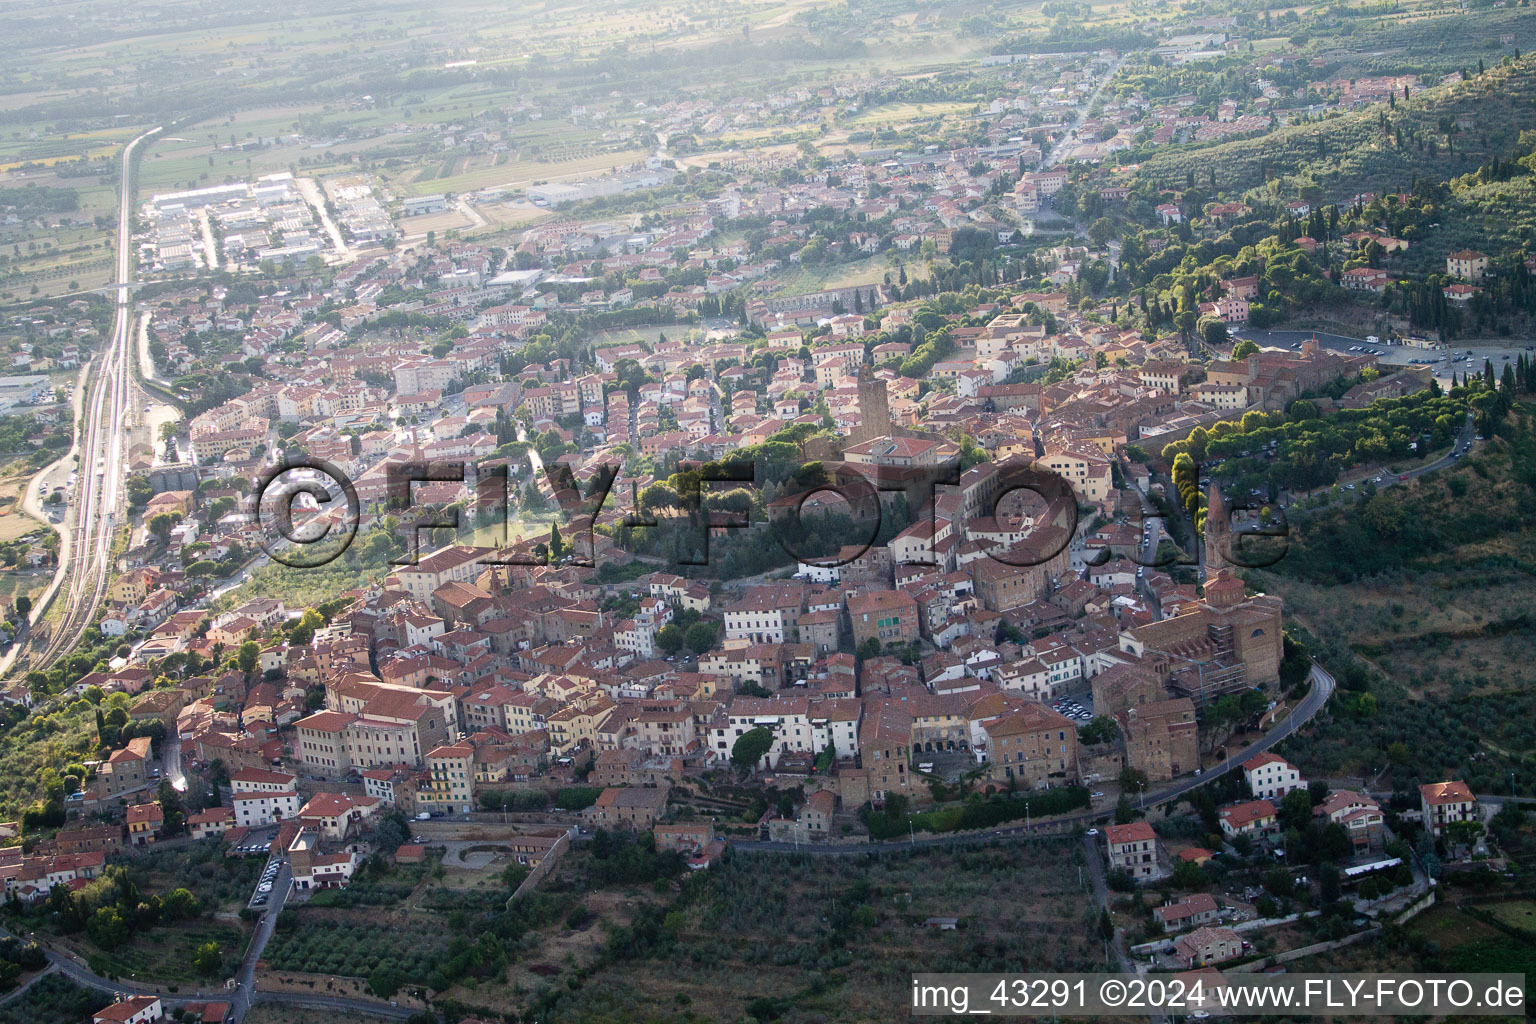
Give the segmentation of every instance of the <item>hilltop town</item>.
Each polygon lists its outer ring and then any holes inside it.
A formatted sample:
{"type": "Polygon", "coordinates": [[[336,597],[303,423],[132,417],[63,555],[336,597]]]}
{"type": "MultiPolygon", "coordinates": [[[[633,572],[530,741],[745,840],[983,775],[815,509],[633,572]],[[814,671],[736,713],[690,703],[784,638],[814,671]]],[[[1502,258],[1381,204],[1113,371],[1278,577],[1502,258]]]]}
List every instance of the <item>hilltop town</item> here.
{"type": "Polygon", "coordinates": [[[1532,790],[1527,603],[1536,315],[1536,22],[1514,2],[1269,10],[1187,4],[837,7],[786,0],[646,9],[578,0],[502,11],[372,5],[329,11],[98,9],[87,33],[73,13],[17,12],[25,56],[0,136],[0,696],[0,1018],[30,1024],[586,1021],[870,1021],[910,1014],[908,981],[922,971],[1116,971],[1206,979],[1274,971],[1536,970],[1525,881],[1536,854],[1521,799],[1532,790]]]}

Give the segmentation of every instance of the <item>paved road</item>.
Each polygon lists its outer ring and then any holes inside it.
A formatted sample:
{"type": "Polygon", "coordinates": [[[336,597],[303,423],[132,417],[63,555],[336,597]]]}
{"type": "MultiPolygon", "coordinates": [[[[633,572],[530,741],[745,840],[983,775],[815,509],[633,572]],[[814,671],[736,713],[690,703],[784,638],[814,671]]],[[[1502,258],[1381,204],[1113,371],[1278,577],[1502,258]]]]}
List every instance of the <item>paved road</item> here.
{"type": "Polygon", "coordinates": [[[343,262],[351,259],[353,254],[346,242],[343,234],[331,218],[321,187],[311,178],[299,178],[294,180],[298,189],[319,219],[330,240],[339,260],[343,262]]]}
{"type": "MultiPolygon", "coordinates": [[[[114,995],[154,995],[160,997],[169,1009],[192,1002],[231,1001],[234,1022],[240,1021],[255,1002],[268,1002],[299,1007],[356,1013],[396,1020],[408,1019],[415,1012],[409,1008],[390,1006],[368,1001],[299,993],[261,992],[254,991],[254,965],[271,934],[276,918],[276,912],[264,916],[239,977],[239,987],[233,997],[221,989],[172,995],[126,981],[108,979],[96,974],[67,954],[45,947],[49,967],[28,982],[28,987],[39,977],[55,972],[61,973],[80,986],[107,994],[102,1004],[106,1006],[114,995]]],[[[0,936],[18,937],[0,925],[0,936]]],[[[0,1005],[17,996],[17,991],[0,1000],[0,1005]]],[[[286,867],[282,877],[287,877],[286,867]]]]}
{"type": "MultiPolygon", "coordinates": [[[[1110,906],[1110,895],[1108,890],[1104,852],[1096,837],[1084,835],[1082,841],[1086,870],[1094,891],[1096,904],[1107,911],[1110,906]]],[[[1140,973],[1128,954],[1124,929],[1116,928],[1112,939],[1109,943],[1109,950],[1119,971],[1129,974],[1140,973]]],[[[1151,1024],[1164,1024],[1168,1019],[1166,1015],[1151,1014],[1147,1016],[1151,1024]]]]}
{"type": "MultiPolygon", "coordinates": [[[[730,840],[732,847],[745,851],[785,853],[793,852],[848,856],[897,850],[917,846],[958,846],[1040,839],[1070,839],[1076,835],[1076,829],[1104,817],[1105,810],[1092,810],[1053,819],[1039,824],[1017,825],[986,832],[918,837],[882,842],[839,844],[817,844],[730,840]]],[[[1311,670],[1312,687],[1292,713],[1257,740],[1223,761],[1204,769],[1200,775],[1185,777],[1160,790],[1147,793],[1138,803],[1141,808],[1178,800],[1194,789],[1211,782],[1230,771],[1240,770],[1242,763],[1270,749],[1315,717],[1335,690],[1335,678],[1315,662],[1311,670]]]]}
{"type": "Polygon", "coordinates": [[[1123,56],[1116,61],[1113,67],[1109,68],[1097,84],[1094,91],[1089,98],[1078,106],[1078,113],[1066,131],[1060,134],[1055,142],[1042,158],[1040,166],[1046,168],[1055,166],[1059,152],[1072,140],[1070,144],[1075,145],[1077,132],[1090,113],[1109,83],[1117,74],[1128,58],[1123,56]]]}
{"type": "Polygon", "coordinates": [[[276,922],[291,888],[291,875],[287,861],[279,861],[280,867],[269,898],[270,906],[269,911],[261,915],[237,977],[237,987],[231,1002],[233,1019],[237,1022],[241,1021],[249,1010],[256,997],[254,973],[255,967],[275,929],[276,922]]]}
{"type": "MultiPolygon", "coordinates": [[[[1453,437],[1452,447],[1445,455],[1431,463],[1397,474],[1383,468],[1373,477],[1368,477],[1356,483],[1362,484],[1368,479],[1380,478],[1376,486],[1380,489],[1406,482],[1451,465],[1470,450],[1476,442],[1474,438],[1474,414],[1469,410],[1463,426],[1453,437]]],[[[1353,500],[1355,492],[1347,490],[1341,485],[1339,500],[1353,500]]],[[[1329,488],[1307,493],[1306,497],[1310,498],[1321,491],[1332,490],[1329,488]]],[[[1301,499],[1293,497],[1292,504],[1301,499]]],[[[1287,509],[1292,506],[1282,506],[1287,509]]]]}
{"type": "Polygon", "coordinates": [[[21,985],[0,997],[0,1007],[20,998],[32,985],[44,977],[54,973],[57,969],[56,965],[51,962],[21,985]]]}

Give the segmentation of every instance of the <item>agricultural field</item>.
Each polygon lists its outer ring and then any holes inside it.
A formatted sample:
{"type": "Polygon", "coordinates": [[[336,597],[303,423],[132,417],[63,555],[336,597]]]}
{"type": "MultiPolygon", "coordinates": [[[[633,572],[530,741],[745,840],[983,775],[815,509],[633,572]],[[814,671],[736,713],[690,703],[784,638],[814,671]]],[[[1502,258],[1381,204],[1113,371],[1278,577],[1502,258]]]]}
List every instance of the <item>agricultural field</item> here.
{"type": "Polygon", "coordinates": [[[8,1024],[59,1024],[63,1021],[83,1021],[104,1005],[101,994],[94,990],[81,987],[56,973],[41,978],[19,997],[5,1004],[1,1012],[8,1024]]]}
{"type": "Polygon", "coordinates": [[[422,928],[419,919],[412,927],[410,917],[376,909],[360,911],[323,911],[306,908],[284,910],[284,919],[263,954],[271,971],[288,971],[367,978],[383,964],[391,964],[411,977],[428,975],[436,958],[447,948],[448,938],[439,928],[422,928]]]}
{"type": "MultiPolygon", "coordinates": [[[[161,919],[134,927],[112,937],[90,926],[78,931],[66,932],[56,919],[31,914],[11,924],[48,933],[53,944],[72,950],[97,973],[110,978],[151,978],[170,984],[207,984],[221,980],[195,964],[199,948],[213,942],[221,953],[224,969],[240,960],[251,932],[236,912],[253,889],[262,867],[258,858],[227,858],[218,844],[203,843],[171,849],[153,850],[123,862],[127,880],[144,900],[165,899],[174,889],[186,889],[197,900],[198,914],[176,921],[161,919]]],[[[121,896],[114,883],[99,882],[87,894],[91,906],[106,907],[121,896]]]]}
{"type": "MultiPolygon", "coordinates": [[[[895,258],[887,253],[864,260],[834,263],[815,266],[794,266],[774,275],[774,282],[779,285],[776,294],[789,295],[818,290],[881,282],[888,273],[895,278],[898,264],[895,258]]],[[[926,277],[926,264],[913,263],[908,270],[909,277],[926,277]]]]}
{"type": "MultiPolygon", "coordinates": [[[[590,1020],[599,1006],[612,1009],[668,1006],[709,1019],[734,1019],[753,998],[770,997],[783,1009],[832,1015],[826,1019],[865,1019],[897,1013],[913,969],[1066,970],[1092,968],[1101,954],[1079,885],[1078,848],[1068,843],[960,851],[928,850],[859,858],[730,857],[706,873],[679,879],[680,864],[633,843],[604,840],[569,852],[533,895],[503,911],[505,893],[518,876],[480,879],[480,888],[462,889],[451,864],[393,869],[340,895],[286,910],[265,955],[271,970],[378,979],[377,993],[425,983],[465,1005],[573,1021],[590,1020]],[[921,928],[923,919],[948,914],[963,918],[959,931],[939,932],[921,928]],[[858,991],[862,1017],[837,1009],[858,991]],[[771,904],[783,910],[765,919],[759,908],[771,904]]],[[[500,863],[482,870],[497,876],[500,863]]]]}
{"type": "Polygon", "coordinates": [[[376,1016],[329,1009],[324,1011],[286,1006],[271,1002],[265,1002],[254,1005],[244,1018],[245,1024],[375,1024],[379,1020],[376,1016]]]}
{"type": "Polygon", "coordinates": [[[1139,166],[1137,177],[1161,187],[1178,187],[1193,175],[1203,181],[1212,176],[1217,187],[1236,192],[1261,188],[1276,196],[1315,194],[1342,199],[1361,191],[1408,187],[1414,176],[1441,179],[1468,173],[1492,157],[1506,154],[1531,122],[1527,112],[1536,90],[1536,78],[1495,63],[1486,75],[1420,90],[1407,101],[1398,100],[1390,112],[1374,108],[1280,128],[1259,138],[1161,150],[1139,166]],[[1454,146],[1446,146],[1442,125],[1465,121],[1472,127],[1454,130],[1454,146]],[[1438,138],[1440,145],[1433,149],[1419,142],[1438,138]]]}
{"type": "Polygon", "coordinates": [[[199,947],[210,942],[218,944],[228,974],[243,955],[249,938],[249,931],[237,921],[202,918],[137,937],[131,943],[109,952],[102,952],[83,942],[76,944],[78,951],[95,972],[106,977],[132,980],[136,977],[152,978],[163,983],[190,985],[217,985],[223,977],[212,978],[198,971],[193,962],[199,947]]]}
{"type": "Polygon", "coordinates": [[[1517,899],[1483,905],[1479,908],[1501,923],[1514,928],[1536,933],[1536,900],[1524,899],[1517,899]]]}
{"type": "Polygon", "coordinates": [[[734,856],[684,885],[678,898],[638,934],[632,925],[626,944],[612,943],[610,959],[573,992],[562,996],[554,983],[533,1005],[549,1007],[558,1019],[576,1022],[638,1015],[658,1007],[674,1007],[678,1019],[726,1020],[767,1010],[799,1020],[891,1020],[904,1014],[913,971],[1087,971],[1103,965],[1091,910],[1078,885],[1077,848],[1064,842],[1018,847],[958,850],[924,849],[878,857],[734,856]],[[935,931],[921,927],[926,917],[960,916],[958,931],[935,931]]]}

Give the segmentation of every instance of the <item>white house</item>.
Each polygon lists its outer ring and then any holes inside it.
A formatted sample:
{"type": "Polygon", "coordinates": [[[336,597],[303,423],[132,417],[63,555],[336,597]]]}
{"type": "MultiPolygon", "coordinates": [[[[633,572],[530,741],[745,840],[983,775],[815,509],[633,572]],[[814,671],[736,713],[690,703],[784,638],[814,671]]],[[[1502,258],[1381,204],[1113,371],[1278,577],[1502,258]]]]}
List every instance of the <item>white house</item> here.
{"type": "Polygon", "coordinates": [[[1243,764],[1243,771],[1251,793],[1255,799],[1266,799],[1277,802],[1288,792],[1305,787],[1306,783],[1297,768],[1276,754],[1268,752],[1256,756],[1243,764]]]}

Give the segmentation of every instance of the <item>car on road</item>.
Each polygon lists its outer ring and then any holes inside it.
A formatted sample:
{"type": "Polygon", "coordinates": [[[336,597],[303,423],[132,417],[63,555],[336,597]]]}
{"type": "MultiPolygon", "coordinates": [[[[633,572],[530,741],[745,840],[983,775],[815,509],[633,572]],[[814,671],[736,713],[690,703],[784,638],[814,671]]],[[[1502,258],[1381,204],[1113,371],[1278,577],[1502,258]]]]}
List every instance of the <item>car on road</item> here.
{"type": "Polygon", "coordinates": [[[258,893],[269,893],[273,887],[271,882],[263,882],[258,887],[258,893]]]}
{"type": "Polygon", "coordinates": [[[1095,837],[1099,835],[1099,830],[1096,828],[1091,828],[1085,831],[1085,835],[1091,837],[1095,837]]]}

